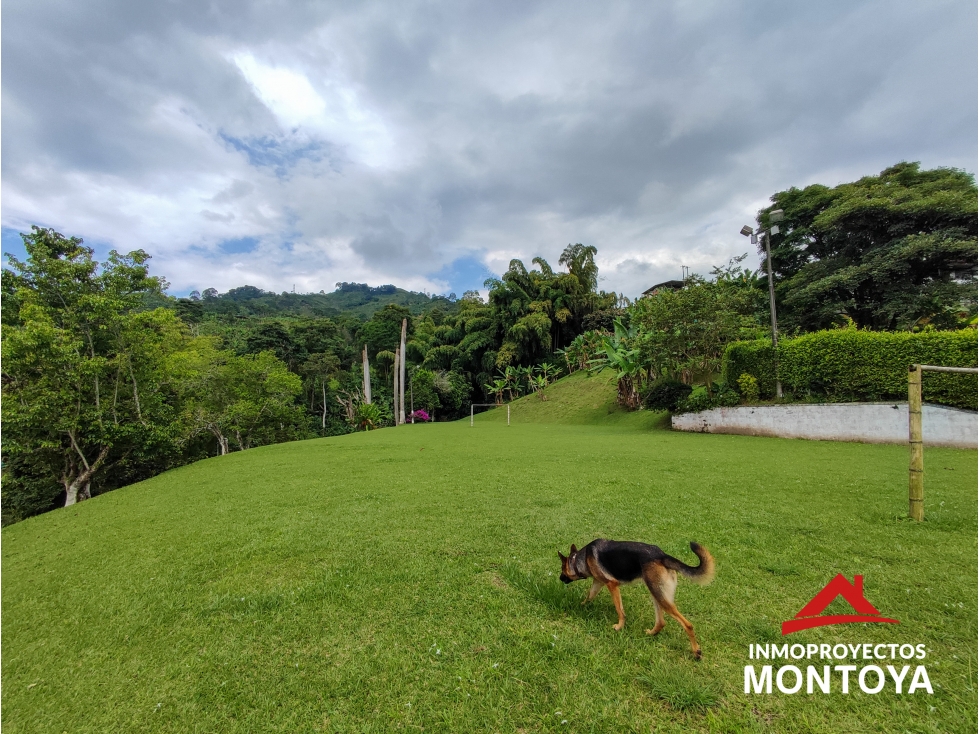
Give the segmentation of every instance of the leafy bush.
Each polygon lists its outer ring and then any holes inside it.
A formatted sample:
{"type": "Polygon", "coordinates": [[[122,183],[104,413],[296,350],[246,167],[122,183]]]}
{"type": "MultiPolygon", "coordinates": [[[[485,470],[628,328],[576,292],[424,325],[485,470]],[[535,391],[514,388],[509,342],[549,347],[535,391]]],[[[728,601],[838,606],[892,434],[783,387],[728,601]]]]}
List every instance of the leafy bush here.
{"type": "Polygon", "coordinates": [[[724,383],[712,383],[712,393],[709,393],[706,386],[697,386],[692,390],[687,398],[678,403],[676,412],[698,412],[718,407],[733,407],[739,405],[741,401],[740,395],[724,383]]]}
{"type": "Polygon", "coordinates": [[[733,407],[738,405],[742,402],[740,394],[729,386],[725,384],[721,384],[714,396],[714,407],[733,407]]]}
{"type": "MultiPolygon", "coordinates": [[[[915,364],[976,367],[977,333],[972,329],[952,332],[872,332],[853,329],[840,329],[817,332],[781,341],[779,345],[779,375],[784,386],[798,397],[823,398],[832,401],[869,401],[907,398],[908,366],[915,364]]],[[[731,385],[743,374],[751,375],[757,380],[761,397],[772,397],[775,391],[775,375],[772,345],[766,340],[732,343],[725,351],[721,377],[731,385]]],[[[940,373],[927,373],[923,383],[923,398],[928,402],[975,410],[977,406],[976,377],[971,375],[940,373]]]]}
{"type": "Polygon", "coordinates": [[[414,372],[410,382],[410,388],[414,407],[423,410],[429,415],[438,415],[444,418],[462,415],[461,408],[469,396],[469,386],[465,377],[457,373],[440,370],[431,370],[420,368],[414,372]]]}
{"type": "Polygon", "coordinates": [[[652,383],[644,393],[642,397],[643,403],[646,408],[652,410],[668,410],[675,413],[679,406],[690,394],[693,388],[685,383],[673,379],[665,378],[652,383]]]}
{"type": "Polygon", "coordinates": [[[627,313],[625,309],[617,308],[611,308],[598,310],[583,317],[582,326],[585,331],[600,331],[611,332],[614,327],[614,321],[617,319],[627,319],[627,313]]]}
{"type": "Polygon", "coordinates": [[[677,412],[697,412],[710,409],[714,407],[713,401],[704,386],[698,386],[692,390],[690,394],[678,406],[677,412]]]}
{"type": "Polygon", "coordinates": [[[383,424],[391,419],[390,414],[385,407],[375,403],[365,403],[361,402],[356,406],[354,414],[354,427],[358,430],[370,430],[380,428],[383,424]]]}
{"type": "Polygon", "coordinates": [[[758,380],[750,374],[746,373],[742,373],[738,379],[737,383],[742,396],[747,403],[753,403],[758,401],[760,397],[758,380]]]}

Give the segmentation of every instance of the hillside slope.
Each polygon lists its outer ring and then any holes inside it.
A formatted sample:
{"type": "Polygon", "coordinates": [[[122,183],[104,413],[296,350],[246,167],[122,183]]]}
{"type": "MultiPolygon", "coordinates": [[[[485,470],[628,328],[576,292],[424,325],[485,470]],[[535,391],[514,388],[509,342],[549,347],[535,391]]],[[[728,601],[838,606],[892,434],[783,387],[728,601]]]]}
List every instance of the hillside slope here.
{"type": "MultiPolygon", "coordinates": [[[[604,425],[643,430],[658,428],[669,429],[669,418],[667,413],[642,410],[634,412],[627,411],[616,403],[616,380],[614,371],[608,370],[592,376],[587,371],[579,371],[556,381],[544,391],[545,401],[535,394],[526,395],[510,403],[511,423],[531,423],[561,425],[604,425]]],[[[506,422],[506,409],[490,408],[477,416],[478,420],[492,422],[506,422]]]]}

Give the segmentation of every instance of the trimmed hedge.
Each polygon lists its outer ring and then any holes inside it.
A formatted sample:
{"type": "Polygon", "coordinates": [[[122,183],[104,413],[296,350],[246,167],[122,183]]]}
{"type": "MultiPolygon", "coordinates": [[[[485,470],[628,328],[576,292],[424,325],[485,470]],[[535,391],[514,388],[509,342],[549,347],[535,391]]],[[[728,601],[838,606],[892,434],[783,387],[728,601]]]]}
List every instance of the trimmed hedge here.
{"type": "MultiPolygon", "coordinates": [[[[784,387],[798,399],[815,398],[838,402],[856,401],[907,400],[909,366],[914,363],[961,367],[977,367],[977,331],[970,329],[953,332],[877,332],[842,329],[817,332],[781,341],[779,345],[779,373],[784,387]]],[[[769,340],[730,343],[723,355],[722,380],[733,387],[743,373],[757,378],[761,397],[774,397],[775,375],[772,346],[769,340]]],[[[926,402],[977,410],[977,384],[975,375],[926,373],[923,379],[923,398],[926,402]]]]}

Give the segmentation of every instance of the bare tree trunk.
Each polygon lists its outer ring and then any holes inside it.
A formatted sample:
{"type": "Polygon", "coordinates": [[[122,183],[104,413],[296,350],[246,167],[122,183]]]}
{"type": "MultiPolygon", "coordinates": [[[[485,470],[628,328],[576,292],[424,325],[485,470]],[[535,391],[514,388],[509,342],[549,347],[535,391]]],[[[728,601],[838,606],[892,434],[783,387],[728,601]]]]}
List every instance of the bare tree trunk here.
{"type": "MultiPolygon", "coordinates": [[[[102,416],[100,400],[100,388],[98,376],[96,373],[94,376],[94,396],[99,425],[102,426],[102,416]]],[[[86,335],[88,340],[90,351],[90,355],[94,362],[95,356],[94,345],[92,341],[90,330],[86,329],[86,335]]]]}
{"type": "Polygon", "coordinates": [[[100,402],[100,391],[98,375],[94,375],[95,403],[99,425],[101,428],[103,425],[102,413],[100,402]]]}
{"type": "Polygon", "coordinates": [[[90,466],[78,446],[73,435],[69,433],[73,446],[81,458],[85,469],[75,477],[66,476],[62,478],[62,483],[66,490],[66,498],[65,507],[70,506],[90,497],[90,480],[100,467],[108,454],[110,447],[103,446],[96,460],[90,466]]]}
{"type": "Polygon", "coordinates": [[[371,397],[370,373],[366,343],[363,352],[363,402],[369,404],[372,402],[371,397]]]}
{"type": "Polygon", "coordinates": [[[132,367],[131,358],[128,361],[130,375],[133,387],[133,393],[136,411],[138,420],[142,423],[144,422],[141,415],[141,410],[139,398],[137,382],[132,367]]]}
{"type": "Polygon", "coordinates": [[[354,420],[354,403],[360,401],[360,394],[355,391],[353,395],[350,393],[345,391],[343,394],[346,399],[342,398],[339,394],[335,396],[339,404],[344,407],[347,421],[352,424],[354,420]]]}
{"type": "Polygon", "coordinates": [[[401,423],[398,411],[399,379],[400,376],[399,361],[401,357],[400,346],[395,350],[395,358],[393,368],[393,392],[392,409],[395,427],[401,423]]]}
{"type": "Polygon", "coordinates": [[[406,377],[406,339],[407,319],[405,318],[402,323],[400,346],[400,360],[399,364],[400,374],[400,378],[399,382],[400,388],[398,403],[395,407],[399,417],[396,423],[402,424],[406,423],[405,409],[404,388],[406,377]]]}
{"type": "Polygon", "coordinates": [[[79,485],[76,480],[65,485],[66,491],[65,507],[72,506],[78,502],[78,495],[79,485]]]}
{"type": "Polygon", "coordinates": [[[118,425],[118,418],[116,410],[118,402],[118,398],[119,384],[121,374],[121,370],[117,368],[117,374],[115,384],[113,404],[112,408],[114,424],[118,425]]]}
{"type": "Polygon", "coordinates": [[[327,412],[326,389],[325,381],[322,385],[323,399],[322,427],[325,431],[326,423],[327,412]]]}
{"type": "Polygon", "coordinates": [[[222,432],[211,425],[208,430],[216,437],[218,444],[220,455],[223,456],[229,453],[228,439],[224,436],[222,432]]]}

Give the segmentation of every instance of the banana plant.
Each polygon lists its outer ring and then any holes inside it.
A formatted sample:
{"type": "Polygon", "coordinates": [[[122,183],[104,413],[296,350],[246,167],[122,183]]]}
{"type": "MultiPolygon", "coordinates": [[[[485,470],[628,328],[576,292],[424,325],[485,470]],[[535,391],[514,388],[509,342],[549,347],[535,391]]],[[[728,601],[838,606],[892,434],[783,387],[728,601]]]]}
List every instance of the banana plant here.
{"type": "Polygon", "coordinates": [[[541,375],[544,378],[545,384],[549,384],[560,372],[560,368],[547,362],[539,364],[538,368],[541,375]]]}
{"type": "Polygon", "coordinates": [[[539,397],[541,401],[546,401],[545,389],[547,386],[547,381],[543,375],[537,375],[532,378],[532,386],[534,390],[539,397]]]}
{"type": "Polygon", "coordinates": [[[517,369],[513,366],[507,366],[505,370],[501,372],[501,377],[506,384],[506,390],[508,391],[511,402],[515,396],[520,396],[519,377],[517,369]]]}
{"type": "Polygon", "coordinates": [[[505,380],[501,379],[497,379],[491,384],[485,384],[484,387],[488,393],[493,394],[497,405],[502,405],[504,392],[507,388],[507,384],[505,380]]]}
{"type": "Polygon", "coordinates": [[[641,351],[636,344],[636,330],[634,326],[627,329],[619,318],[614,323],[614,333],[603,337],[602,345],[604,354],[589,362],[592,372],[611,367],[617,371],[617,402],[630,410],[638,409],[640,403],[639,390],[640,381],[645,373],[645,367],[641,358],[641,351]]]}
{"type": "Polygon", "coordinates": [[[526,387],[526,392],[530,392],[533,391],[533,383],[534,369],[531,365],[527,367],[516,367],[515,370],[518,376],[518,384],[523,383],[526,387]]]}

